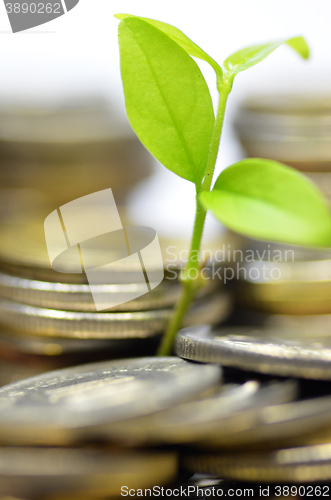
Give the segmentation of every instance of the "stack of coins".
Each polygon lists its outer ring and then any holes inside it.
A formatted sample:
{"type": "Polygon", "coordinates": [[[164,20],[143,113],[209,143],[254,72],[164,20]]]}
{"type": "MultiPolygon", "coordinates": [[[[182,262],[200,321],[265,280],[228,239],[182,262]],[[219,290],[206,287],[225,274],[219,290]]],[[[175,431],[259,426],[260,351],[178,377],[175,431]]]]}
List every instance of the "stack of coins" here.
{"type": "MultiPolygon", "coordinates": [[[[108,189],[116,201],[122,218],[125,219],[125,200],[134,185],[148,176],[152,169],[152,158],[133,133],[126,119],[118,114],[111,104],[100,100],[87,99],[83,102],[53,107],[0,106],[0,241],[0,385],[48,370],[99,359],[153,354],[182,288],[178,279],[182,262],[163,262],[165,280],[155,288],[146,282],[146,270],[136,261],[125,265],[114,281],[89,285],[80,248],[79,262],[68,252],[67,268],[58,272],[52,269],[45,239],[44,220],[61,207],[108,189]],[[96,309],[95,294],[102,301],[107,300],[107,307],[96,309]]],[[[208,280],[208,284],[201,292],[188,318],[188,324],[222,320],[230,310],[231,296],[220,288],[217,280],[208,280]]],[[[103,242],[98,240],[85,250],[89,262],[106,264],[123,259],[122,247],[117,253],[116,241],[110,242],[113,248],[100,250],[103,242]]],[[[76,226],[87,225],[86,214],[83,209],[76,226]]],[[[95,219],[89,222],[92,229],[98,224],[99,211],[95,219]]],[[[111,220],[111,216],[103,214],[103,207],[99,207],[102,218],[111,220]]],[[[50,238],[55,230],[52,226],[50,238]]],[[[185,242],[185,250],[190,242],[185,242]]]]}
{"type": "MultiPolygon", "coordinates": [[[[78,246],[79,260],[69,255],[60,273],[45,240],[44,220],[52,211],[76,198],[76,194],[70,191],[70,198],[60,199],[54,195],[52,206],[4,223],[0,227],[0,458],[0,495],[27,499],[100,498],[147,496],[206,498],[213,496],[286,498],[300,496],[328,496],[331,479],[331,347],[329,329],[331,325],[331,257],[330,253],[246,240],[249,260],[241,246],[240,274],[233,290],[237,308],[224,326],[218,326],[231,313],[232,287],[222,285],[219,279],[208,279],[187,315],[185,327],[176,337],[176,357],[157,358],[153,355],[180,291],[180,273],[184,263],[178,258],[167,260],[167,245],[179,257],[189,242],[168,241],[158,235],[163,258],[164,280],[155,288],[139,246],[131,246],[130,231],[126,231],[129,257],[135,253],[141,258],[130,264],[117,250],[115,232],[106,253],[101,241],[70,244],[67,232],[65,250],[78,246]],[[112,281],[91,283],[86,262],[105,264],[122,261],[112,281]],[[97,301],[109,304],[99,311],[97,301]]],[[[221,248],[236,250],[243,241],[228,233],[222,240],[207,241],[205,248],[212,258],[204,270],[204,277],[219,277],[212,257],[221,248]]],[[[300,158],[294,166],[307,171],[313,168],[300,158]]],[[[323,155],[316,172],[327,172],[327,161],[323,155]]],[[[131,226],[121,207],[123,227],[131,226]]],[[[103,184],[100,188],[89,187],[86,194],[107,187],[103,184]]],[[[253,155],[273,157],[260,151],[253,155]]],[[[62,219],[61,232],[68,228],[62,219]]],[[[77,197],[84,195],[80,185],[77,197]]],[[[151,271],[157,276],[158,270],[156,265],[151,271]]],[[[268,131],[268,122],[261,129],[268,131]]]]}
{"type": "Polygon", "coordinates": [[[247,240],[247,249],[242,252],[243,260],[238,277],[236,292],[237,303],[240,307],[269,314],[273,314],[293,316],[304,316],[327,315],[331,313],[331,255],[329,250],[307,249],[298,247],[253,240],[247,240]]]}
{"type": "MultiPolygon", "coordinates": [[[[0,254],[0,383],[4,384],[31,375],[60,367],[73,365],[94,360],[153,354],[181,292],[180,268],[183,263],[178,260],[174,262],[161,261],[165,271],[163,281],[149,291],[136,262],[127,264],[112,275],[113,283],[88,284],[86,273],[75,267],[78,262],[69,260],[70,273],[58,272],[51,268],[45,237],[43,220],[41,216],[37,221],[25,219],[19,224],[10,223],[0,228],[1,249],[0,254]],[[103,300],[107,306],[97,311],[93,293],[97,292],[98,301],[103,300]]],[[[219,323],[230,314],[232,300],[231,293],[223,287],[221,281],[210,276],[194,303],[186,319],[186,324],[219,323]]],[[[84,262],[99,262],[103,257],[104,247],[94,245],[94,239],[90,239],[90,247],[85,246],[84,262]]],[[[106,263],[117,261],[106,247],[106,263]]],[[[177,248],[176,254],[181,255],[181,247],[172,241],[172,249],[177,248]]],[[[167,243],[160,238],[161,247],[164,251],[167,243]]],[[[213,244],[216,249],[220,243],[217,238],[213,244]]]]}
{"type": "Polygon", "coordinates": [[[330,201],[331,199],[331,102],[330,96],[305,95],[301,96],[285,95],[270,95],[247,99],[238,110],[234,125],[240,141],[247,155],[251,157],[268,158],[287,164],[305,173],[321,190],[330,201]]]}
{"type": "Polygon", "coordinates": [[[46,207],[45,218],[49,208],[54,209],[71,200],[108,187],[112,188],[117,201],[124,199],[133,186],[151,173],[152,167],[151,157],[137,139],[129,125],[112,107],[110,103],[87,97],[84,101],[68,104],[49,106],[38,105],[34,106],[0,106],[0,163],[1,207],[4,217],[8,217],[8,207],[7,200],[11,199],[9,208],[19,210],[18,217],[22,214],[22,206],[28,206],[30,210],[39,209],[44,203],[46,207]]]}
{"type": "Polygon", "coordinates": [[[65,495],[76,498],[84,493],[87,498],[116,497],[131,490],[131,495],[143,496],[149,487],[155,495],[163,488],[167,497],[175,498],[180,487],[193,496],[198,491],[188,488],[187,477],[195,473],[206,474],[205,480],[196,484],[214,485],[220,492],[234,486],[239,490],[247,480],[255,492],[264,482],[275,488],[280,485],[307,488],[312,482],[316,492],[320,482],[331,481],[331,444],[330,440],[331,396],[328,387],[322,383],[331,379],[331,371],[327,363],[318,364],[318,350],[315,346],[315,359],[303,350],[298,352],[280,343],[271,345],[270,337],[252,340],[253,332],[197,326],[182,330],[177,337],[176,352],[180,357],[145,357],[93,363],[49,372],[0,388],[0,494],[25,498],[59,498],[65,495]],[[306,377],[307,386],[297,377],[306,377]],[[316,378],[316,383],[308,382],[308,377],[316,378]],[[294,377],[286,380],[278,375],[294,377]]]}
{"type": "Polygon", "coordinates": [[[271,95],[250,98],[243,102],[237,113],[234,125],[241,143],[249,157],[269,158],[289,165],[306,172],[331,172],[331,141],[330,137],[331,117],[331,101],[330,96],[305,95],[301,96],[287,95],[271,95]]]}
{"type": "MultiPolygon", "coordinates": [[[[236,403],[233,395],[239,388],[231,388],[232,394],[220,410],[208,408],[209,403],[188,417],[183,409],[178,416],[172,409],[172,427],[170,435],[186,420],[183,434],[191,448],[184,451],[181,464],[189,471],[215,475],[229,481],[247,482],[256,491],[263,483],[279,496],[291,490],[293,496],[297,495],[301,486],[300,496],[307,495],[310,489],[316,497],[323,483],[325,493],[329,491],[327,484],[331,482],[331,397],[329,385],[331,378],[331,359],[330,336],[319,335],[316,330],[302,336],[300,330],[292,329],[242,326],[213,328],[206,326],[183,329],[177,337],[176,352],[181,358],[197,362],[220,363],[231,374],[241,372],[244,380],[253,376],[280,376],[293,378],[275,386],[260,387],[255,394],[244,397],[236,403]],[[298,395],[286,393],[294,382],[298,382],[298,395]],[[276,402],[281,393],[284,400],[276,402]]],[[[189,404],[203,405],[200,401],[189,404]]],[[[220,491],[223,486],[218,484],[220,491]]]]}
{"type": "MultiPolygon", "coordinates": [[[[243,258],[237,291],[238,306],[248,309],[263,312],[270,316],[250,317],[253,321],[292,327],[327,329],[331,310],[331,254],[327,251],[306,249],[247,239],[246,250],[251,254],[249,259],[243,258]]],[[[239,109],[235,121],[235,125],[240,141],[248,156],[268,158],[282,162],[300,170],[313,180],[330,201],[331,151],[330,133],[331,117],[331,104],[330,97],[274,95],[248,99],[239,109]]]]}
{"type": "Polygon", "coordinates": [[[106,361],[51,372],[6,386],[0,390],[0,441],[5,446],[0,448],[0,496],[14,496],[22,498],[116,498],[130,490],[132,497],[136,490],[167,485],[179,477],[179,452],[175,449],[146,449],[121,446],[113,438],[113,426],[128,421],[149,417],[189,400],[204,397],[219,388],[222,370],[217,366],[192,364],[175,357],[157,358],[142,358],[117,361],[106,361]]]}

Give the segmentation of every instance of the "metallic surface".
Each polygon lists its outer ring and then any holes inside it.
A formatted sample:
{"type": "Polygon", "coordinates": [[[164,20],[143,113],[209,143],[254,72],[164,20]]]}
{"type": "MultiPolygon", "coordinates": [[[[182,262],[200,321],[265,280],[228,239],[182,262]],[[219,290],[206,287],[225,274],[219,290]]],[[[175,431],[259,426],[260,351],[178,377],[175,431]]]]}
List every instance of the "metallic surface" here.
{"type": "MultiPolygon", "coordinates": [[[[0,297],[7,300],[18,302],[28,305],[53,309],[58,309],[70,311],[82,311],[90,312],[96,310],[91,292],[91,288],[97,288],[86,284],[70,284],[39,281],[26,279],[2,273],[0,273],[0,297]]],[[[128,302],[116,306],[109,309],[113,311],[136,311],[172,307],[180,296],[181,287],[178,281],[172,281],[166,278],[159,286],[152,290],[148,294],[142,295],[145,293],[146,285],[141,283],[105,285],[99,287],[99,294],[103,292],[106,297],[126,294],[141,290],[141,296],[128,302]]],[[[209,280],[207,286],[202,289],[200,296],[204,296],[209,294],[219,288],[220,282],[217,280],[209,280]]]]}
{"type": "Polygon", "coordinates": [[[22,496],[27,498],[46,497],[65,494],[74,499],[91,498],[119,497],[123,484],[133,488],[139,488],[152,487],[156,484],[165,484],[176,477],[178,468],[178,459],[175,452],[153,451],[127,451],[100,449],[94,447],[80,448],[13,448],[0,448],[0,495],[9,495],[22,496]]]}
{"type": "Polygon", "coordinates": [[[319,445],[293,448],[281,449],[268,452],[232,454],[205,454],[187,455],[183,457],[182,465],[190,471],[212,474],[219,474],[222,478],[243,481],[251,481],[271,483],[277,482],[296,483],[307,483],[321,481],[329,481],[331,478],[331,443],[319,445]]]}
{"type": "Polygon", "coordinates": [[[271,329],[242,327],[243,328],[220,328],[214,331],[208,326],[200,326],[185,329],[180,332],[177,337],[175,350],[178,355],[186,359],[197,361],[215,363],[221,363],[226,366],[268,374],[326,380],[331,380],[331,337],[317,337],[313,331],[311,337],[304,336],[300,337],[300,330],[287,331],[275,328],[271,329]]]}
{"type": "Polygon", "coordinates": [[[258,420],[258,416],[265,406],[290,401],[296,396],[297,388],[295,381],[267,384],[262,388],[257,381],[249,381],[241,385],[224,385],[215,396],[181,404],[159,413],[126,422],[114,424],[109,430],[110,438],[120,443],[139,444],[194,444],[200,446],[207,442],[216,442],[223,436],[247,426],[258,420]]]}
{"type": "Polygon", "coordinates": [[[304,314],[324,314],[331,313],[331,260],[315,260],[313,261],[301,261],[279,262],[257,261],[243,264],[246,274],[245,279],[241,279],[238,285],[236,294],[238,302],[241,306],[260,310],[271,313],[299,315],[304,314]],[[252,279],[249,272],[254,269],[259,271],[259,279],[252,279]],[[277,277],[272,280],[272,276],[277,277]]]}
{"type": "Polygon", "coordinates": [[[221,378],[221,367],[214,365],[203,365],[187,362],[175,357],[149,357],[96,363],[50,372],[0,388],[0,440],[7,443],[60,444],[104,436],[114,423],[154,413],[196,397],[217,386],[221,378]]]}
{"type": "Polygon", "coordinates": [[[331,396],[320,397],[297,401],[280,404],[271,404],[267,403],[256,410],[255,421],[251,414],[243,421],[243,425],[239,425],[220,429],[218,433],[213,435],[212,439],[207,439],[200,444],[203,449],[239,448],[243,450],[248,449],[255,449],[264,447],[277,448],[284,446],[287,447],[294,443],[300,442],[305,444],[307,440],[315,439],[313,437],[324,433],[325,438],[330,431],[331,413],[331,396]]]}
{"type": "MultiPolygon", "coordinates": [[[[156,335],[162,332],[172,312],[172,309],[161,309],[152,311],[132,312],[101,312],[95,313],[73,312],[39,308],[8,301],[0,300],[0,323],[4,326],[28,334],[83,339],[112,339],[143,338],[156,335]]],[[[186,320],[186,324],[199,324],[207,322],[218,323],[230,313],[231,298],[227,293],[223,292],[194,304],[186,320]]]]}
{"type": "Polygon", "coordinates": [[[312,94],[300,96],[288,95],[259,96],[248,100],[241,107],[235,120],[235,127],[242,145],[250,157],[257,157],[268,158],[283,162],[304,171],[319,172],[330,170],[331,162],[331,143],[330,139],[331,121],[331,104],[329,96],[318,96],[312,94]]]}

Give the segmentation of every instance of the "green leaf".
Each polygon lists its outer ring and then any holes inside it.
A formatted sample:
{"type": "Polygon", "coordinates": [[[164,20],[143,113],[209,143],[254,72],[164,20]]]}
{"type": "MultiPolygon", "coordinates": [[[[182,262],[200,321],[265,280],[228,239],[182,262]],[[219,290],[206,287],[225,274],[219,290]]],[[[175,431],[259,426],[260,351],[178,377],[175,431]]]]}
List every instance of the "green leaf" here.
{"type": "Polygon", "coordinates": [[[181,47],[162,32],[150,24],[138,18],[126,18],[119,24],[119,38],[121,62],[121,70],[127,114],[132,127],[145,147],[165,166],[170,170],[200,187],[205,171],[215,121],[211,97],[207,85],[199,68],[195,62],[181,47]]]}
{"type": "Polygon", "coordinates": [[[300,245],[327,247],[331,246],[331,214],[327,203],[315,185],[303,175],[293,169],[275,161],[260,159],[246,159],[227,168],[219,175],[212,192],[201,192],[200,199],[205,209],[209,209],[218,220],[233,230],[252,237],[300,245]]]}
{"type": "Polygon", "coordinates": [[[309,48],[304,38],[302,37],[296,37],[286,40],[273,42],[261,45],[257,45],[245,48],[236,52],[227,58],[224,62],[224,67],[228,73],[228,78],[233,78],[236,74],[253,66],[264,60],[267,57],[277,48],[284,43],[291,47],[293,49],[304,59],[309,59],[309,48]]]}
{"type": "Polygon", "coordinates": [[[122,20],[129,17],[143,20],[147,22],[164,33],[184,49],[190,56],[196,57],[209,63],[213,68],[217,74],[222,75],[222,70],[218,64],[205,52],[189,38],[179,29],[169,24],[159,21],[147,18],[135,16],[128,14],[117,14],[114,16],[118,19],[122,20]]]}

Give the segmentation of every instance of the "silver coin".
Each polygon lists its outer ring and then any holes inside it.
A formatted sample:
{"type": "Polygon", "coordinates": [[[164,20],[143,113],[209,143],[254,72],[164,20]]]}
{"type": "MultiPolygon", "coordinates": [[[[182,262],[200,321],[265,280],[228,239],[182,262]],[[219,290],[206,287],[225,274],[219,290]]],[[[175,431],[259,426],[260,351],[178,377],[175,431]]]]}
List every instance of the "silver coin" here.
{"type": "MultiPolygon", "coordinates": [[[[111,298],[124,297],[129,301],[108,309],[114,311],[137,311],[172,307],[179,298],[181,291],[181,285],[177,281],[164,280],[158,287],[145,294],[146,284],[139,283],[92,286],[85,284],[75,284],[57,283],[26,279],[6,274],[0,272],[0,297],[7,300],[33,306],[60,310],[92,312],[96,310],[91,291],[97,288],[100,295],[104,294],[108,301],[112,302],[111,298]],[[129,300],[130,296],[136,296],[140,290],[142,296],[129,300]]],[[[216,280],[209,280],[208,285],[202,289],[200,296],[205,296],[219,288],[220,283],[216,280]]]]}
{"type": "Polygon", "coordinates": [[[269,482],[309,483],[319,481],[329,481],[331,478],[331,443],[292,448],[279,449],[274,451],[249,453],[203,454],[187,455],[183,457],[182,464],[188,471],[212,474],[219,474],[222,478],[227,479],[244,481],[269,482]]]}
{"type": "Polygon", "coordinates": [[[103,433],[103,427],[108,427],[117,422],[151,414],[200,395],[204,392],[217,386],[221,377],[221,368],[216,365],[205,365],[186,362],[176,357],[153,357],[101,362],[50,372],[0,388],[0,438],[3,442],[56,444],[103,433]]]}
{"type": "MultiPolygon", "coordinates": [[[[162,332],[172,313],[172,309],[164,309],[136,312],[101,312],[97,313],[71,312],[33,307],[9,301],[0,300],[0,323],[4,326],[22,332],[36,335],[86,339],[105,339],[140,338],[153,336],[162,332]]],[[[186,324],[217,323],[226,317],[230,311],[231,298],[227,292],[221,292],[194,304],[187,317],[186,324]]]]}
{"type": "Polygon", "coordinates": [[[225,328],[212,331],[209,326],[202,326],[188,328],[179,332],[176,341],[176,353],[183,358],[198,361],[220,363],[226,366],[268,374],[299,377],[314,379],[331,379],[331,337],[309,337],[300,338],[298,331],[283,331],[279,329],[247,328],[225,328]]]}
{"type": "Polygon", "coordinates": [[[262,445],[273,448],[277,448],[283,446],[288,446],[292,443],[296,443],[301,440],[305,443],[306,439],[310,437],[314,437],[318,431],[326,431],[330,429],[331,415],[331,396],[327,396],[317,398],[280,404],[267,405],[260,408],[256,413],[256,418],[246,418],[245,422],[245,426],[234,426],[220,429],[218,433],[213,436],[213,439],[207,439],[200,445],[205,449],[218,449],[231,447],[250,448],[262,447],[262,445]]]}
{"type": "Polygon", "coordinates": [[[258,381],[250,381],[240,385],[224,385],[218,394],[210,398],[184,403],[153,415],[136,419],[121,423],[115,423],[109,430],[112,440],[132,445],[151,444],[197,444],[215,440],[232,430],[232,433],[257,421],[259,412],[266,406],[291,401],[297,394],[297,385],[293,380],[281,383],[272,383],[260,389],[258,381]]]}
{"type": "Polygon", "coordinates": [[[0,449],[0,495],[23,496],[27,498],[41,498],[68,495],[64,498],[101,498],[120,497],[122,486],[136,489],[166,484],[175,478],[178,472],[178,459],[175,452],[167,451],[137,451],[103,450],[91,447],[87,449],[62,448],[37,448],[5,447],[0,449]]]}

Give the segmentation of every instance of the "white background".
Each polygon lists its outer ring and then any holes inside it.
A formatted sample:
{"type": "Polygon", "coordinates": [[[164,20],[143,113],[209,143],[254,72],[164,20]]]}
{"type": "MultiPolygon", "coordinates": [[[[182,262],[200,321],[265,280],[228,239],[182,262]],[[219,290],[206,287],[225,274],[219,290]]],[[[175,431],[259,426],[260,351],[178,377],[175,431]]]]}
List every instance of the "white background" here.
{"type": "MultiPolygon", "coordinates": [[[[113,13],[124,12],[154,18],[176,25],[220,63],[232,52],[244,46],[266,41],[301,35],[305,36],[311,48],[312,56],[310,61],[304,62],[286,47],[281,47],[267,60],[237,77],[229,104],[228,115],[217,171],[242,157],[242,153],[231,132],[230,120],[239,100],[252,93],[289,92],[329,92],[331,82],[331,32],[330,28],[331,12],[331,0],[206,0],[199,2],[173,0],[80,0],[79,4],[67,14],[49,23],[23,33],[12,34],[4,5],[0,2],[0,102],[53,101],[71,100],[89,95],[102,95],[109,99],[124,113],[124,108],[120,77],[117,38],[118,21],[113,17],[113,13]]],[[[156,176],[132,198],[133,211],[138,215],[142,222],[162,230],[166,219],[171,221],[171,231],[188,230],[194,202],[193,186],[168,172],[162,166],[156,166],[156,176]]],[[[215,99],[213,72],[203,63],[202,68],[215,99]]]]}

